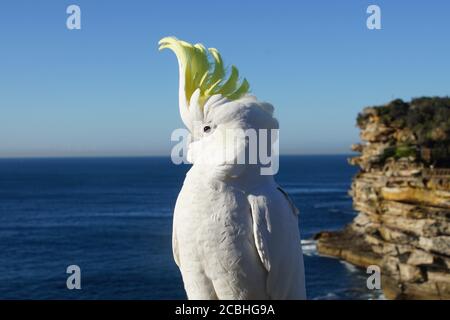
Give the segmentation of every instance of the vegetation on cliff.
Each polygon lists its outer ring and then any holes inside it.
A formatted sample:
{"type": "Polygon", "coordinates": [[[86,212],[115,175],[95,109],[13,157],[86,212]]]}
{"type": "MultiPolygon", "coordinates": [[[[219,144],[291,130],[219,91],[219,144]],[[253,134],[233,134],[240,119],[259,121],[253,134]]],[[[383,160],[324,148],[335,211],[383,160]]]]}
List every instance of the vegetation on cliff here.
{"type": "Polygon", "coordinates": [[[414,157],[419,160],[438,165],[447,165],[450,157],[450,97],[422,97],[414,99],[409,103],[399,99],[393,101],[383,106],[368,107],[357,116],[357,125],[363,130],[375,122],[383,127],[390,128],[394,131],[404,133],[397,136],[393,136],[396,140],[386,151],[381,159],[383,161],[391,157],[398,159],[404,157],[414,157]]]}

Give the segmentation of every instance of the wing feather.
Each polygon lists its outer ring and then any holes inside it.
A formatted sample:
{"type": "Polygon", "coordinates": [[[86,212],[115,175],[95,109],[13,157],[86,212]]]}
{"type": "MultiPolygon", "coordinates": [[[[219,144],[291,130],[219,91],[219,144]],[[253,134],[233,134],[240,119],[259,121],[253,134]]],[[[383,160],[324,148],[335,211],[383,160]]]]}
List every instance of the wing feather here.
{"type": "Polygon", "coordinates": [[[269,247],[267,241],[270,237],[269,233],[271,228],[270,223],[270,219],[268,215],[268,208],[263,197],[249,195],[249,203],[250,203],[253,222],[253,231],[255,240],[255,244],[260,258],[266,270],[269,272],[271,268],[270,261],[269,247]]]}
{"type": "Polygon", "coordinates": [[[180,267],[179,251],[177,238],[176,237],[175,223],[174,223],[172,235],[172,248],[174,260],[178,267],[180,267]]]}
{"type": "Polygon", "coordinates": [[[298,210],[293,202],[286,192],[277,186],[276,188],[271,189],[261,190],[257,193],[248,195],[248,200],[250,205],[253,222],[253,231],[255,244],[257,251],[262,263],[267,271],[267,293],[270,298],[275,299],[306,299],[304,276],[303,256],[301,246],[300,233],[298,227],[298,210]]]}

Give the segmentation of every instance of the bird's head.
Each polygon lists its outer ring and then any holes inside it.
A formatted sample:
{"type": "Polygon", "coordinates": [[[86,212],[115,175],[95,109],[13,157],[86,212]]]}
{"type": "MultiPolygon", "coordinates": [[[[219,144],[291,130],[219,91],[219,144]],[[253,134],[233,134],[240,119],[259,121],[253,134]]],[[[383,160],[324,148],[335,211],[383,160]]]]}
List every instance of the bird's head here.
{"type": "Polygon", "coordinates": [[[258,101],[255,97],[249,94],[249,85],[246,79],[240,81],[238,69],[233,65],[228,75],[226,71],[220,53],[214,48],[207,49],[201,44],[191,44],[172,37],[167,37],[160,40],[159,49],[171,49],[177,57],[179,66],[179,107],[182,120],[191,133],[193,141],[189,145],[188,159],[195,164],[201,161],[207,164],[224,168],[236,168],[236,160],[243,155],[250,157],[249,152],[259,152],[260,140],[265,138],[271,145],[273,138],[270,132],[266,132],[266,136],[261,137],[261,129],[268,131],[278,128],[278,122],[273,116],[273,108],[271,104],[258,101]],[[256,139],[256,150],[249,150],[249,139],[256,139]]]}

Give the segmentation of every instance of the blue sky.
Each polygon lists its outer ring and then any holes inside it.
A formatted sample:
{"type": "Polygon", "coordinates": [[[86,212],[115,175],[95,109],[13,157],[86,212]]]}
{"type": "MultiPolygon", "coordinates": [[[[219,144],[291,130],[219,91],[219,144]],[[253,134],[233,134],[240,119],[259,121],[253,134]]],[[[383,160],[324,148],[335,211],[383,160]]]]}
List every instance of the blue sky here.
{"type": "Polygon", "coordinates": [[[200,42],[219,49],[227,64],[235,64],[250,83],[253,94],[274,104],[281,127],[281,152],[287,154],[321,154],[348,153],[350,143],[358,141],[358,131],[355,127],[356,114],[365,106],[385,103],[394,98],[410,99],[419,95],[450,95],[450,2],[446,1],[260,1],[142,1],[60,0],[34,1],[4,0],[0,6],[0,157],[47,156],[168,155],[173,144],[170,140],[171,131],[182,126],[177,107],[178,77],[176,59],[169,51],[157,52],[157,41],[164,36],[173,35],[190,42],[200,42]],[[366,25],[366,8],[371,4],[379,4],[382,14],[382,30],[367,30],[366,25]],[[80,5],[82,14],[82,30],[66,29],[66,7],[71,4],[80,5]]]}

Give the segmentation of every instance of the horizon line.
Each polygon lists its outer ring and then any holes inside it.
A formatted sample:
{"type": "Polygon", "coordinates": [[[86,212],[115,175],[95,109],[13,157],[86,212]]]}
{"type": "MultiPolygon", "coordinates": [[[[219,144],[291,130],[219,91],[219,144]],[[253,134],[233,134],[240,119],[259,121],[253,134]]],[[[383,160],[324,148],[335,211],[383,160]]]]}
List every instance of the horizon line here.
{"type": "MultiPolygon", "coordinates": [[[[66,155],[68,156],[60,155],[53,156],[0,156],[0,160],[15,160],[52,159],[95,159],[118,158],[170,158],[170,155],[66,155]]],[[[350,152],[348,153],[317,153],[297,154],[293,154],[289,153],[285,154],[280,154],[280,157],[287,157],[291,156],[295,157],[302,156],[308,157],[309,156],[351,156],[357,154],[350,152]]]]}

